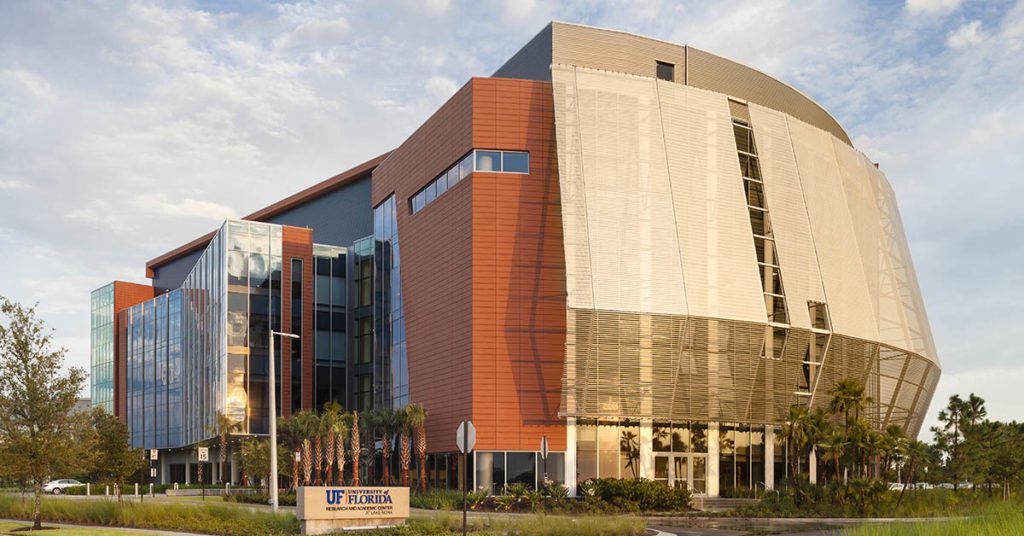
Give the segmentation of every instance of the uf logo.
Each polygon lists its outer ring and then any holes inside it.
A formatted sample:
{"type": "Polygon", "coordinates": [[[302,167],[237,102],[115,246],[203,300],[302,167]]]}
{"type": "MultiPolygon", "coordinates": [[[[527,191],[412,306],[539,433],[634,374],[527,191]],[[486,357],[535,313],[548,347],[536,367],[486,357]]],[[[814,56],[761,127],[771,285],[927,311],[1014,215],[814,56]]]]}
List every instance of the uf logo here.
{"type": "Polygon", "coordinates": [[[342,503],[344,499],[345,490],[327,489],[329,490],[325,490],[327,503],[331,505],[343,504],[342,503]]]}

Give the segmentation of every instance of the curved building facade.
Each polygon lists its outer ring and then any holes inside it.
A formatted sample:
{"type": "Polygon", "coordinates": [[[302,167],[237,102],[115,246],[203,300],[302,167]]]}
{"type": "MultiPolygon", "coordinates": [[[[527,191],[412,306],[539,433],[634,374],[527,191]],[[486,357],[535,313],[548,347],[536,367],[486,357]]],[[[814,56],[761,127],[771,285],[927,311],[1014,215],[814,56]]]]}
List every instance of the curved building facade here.
{"type": "Polygon", "coordinates": [[[628,475],[685,481],[697,491],[715,495],[726,487],[750,487],[773,480],[779,448],[775,432],[791,406],[825,407],[834,383],[850,377],[863,383],[871,400],[866,417],[878,430],[895,423],[912,436],[918,433],[941,371],[892,189],[880,169],[853,147],[846,133],[828,112],[793,88],[752,69],[699,50],[614,31],[553,23],[495,74],[502,77],[544,72],[536,67],[551,58],[546,75],[552,82],[566,280],[566,355],[560,412],[575,430],[577,477],[621,476],[627,464],[611,439],[635,436],[639,455],[628,475]],[[662,455],[659,443],[676,443],[685,456],[662,455]]]}
{"type": "Polygon", "coordinates": [[[160,479],[192,478],[195,463],[187,444],[215,435],[206,427],[225,407],[255,435],[267,427],[269,325],[301,336],[281,343],[276,381],[281,416],[335,402],[357,412],[418,402],[427,408],[427,476],[435,486],[456,486],[460,479],[455,431],[461,421],[473,420],[478,438],[467,476],[474,487],[501,493],[507,484],[540,485],[546,477],[571,488],[590,478],[649,478],[712,497],[739,488],[771,487],[795,464],[815,475],[815,460],[787,460],[780,429],[791,406],[826,407],[835,382],[851,378],[863,383],[871,400],[862,415],[878,430],[894,424],[916,436],[941,371],[892,188],[878,166],[854,148],[842,126],[811,98],[766,74],[698,49],[619,32],[553,22],[489,77],[473,77],[396,149],[148,262],[153,285],[136,302],[183,287],[182,363],[163,367],[163,346],[148,334],[150,305],[123,311],[131,302],[103,308],[103,292],[94,297],[94,331],[114,333],[110,345],[94,344],[95,388],[114,395],[96,400],[132,422],[137,445],[170,449],[160,479]],[[199,313],[188,292],[206,289],[224,296],[220,320],[199,313]],[[186,403],[173,405],[171,396],[180,382],[186,403]],[[137,321],[143,337],[123,341],[137,321]],[[179,419],[184,433],[161,434],[179,419]],[[242,242],[226,249],[233,228],[242,242]],[[539,457],[543,440],[551,456],[539,457]]]}

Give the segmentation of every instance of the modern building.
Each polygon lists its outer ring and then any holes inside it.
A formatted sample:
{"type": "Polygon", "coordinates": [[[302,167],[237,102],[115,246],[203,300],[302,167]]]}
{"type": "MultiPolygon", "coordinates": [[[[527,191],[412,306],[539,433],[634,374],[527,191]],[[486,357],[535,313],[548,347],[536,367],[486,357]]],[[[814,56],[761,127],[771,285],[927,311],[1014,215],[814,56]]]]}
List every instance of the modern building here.
{"type": "Polygon", "coordinates": [[[428,408],[428,473],[435,485],[455,485],[455,428],[471,418],[479,432],[468,476],[477,488],[498,491],[508,482],[537,483],[545,469],[537,454],[542,437],[549,440],[548,476],[570,487],[594,477],[649,478],[713,497],[735,488],[772,487],[788,467],[780,430],[790,406],[823,407],[835,382],[851,377],[863,383],[871,399],[864,416],[878,429],[894,424],[917,435],[941,371],[892,188],[878,166],[853,146],[845,130],[826,110],[791,86],[743,65],[701,50],[616,31],[553,22],[489,77],[472,78],[398,148],[148,262],[152,290],[117,303],[117,283],[94,292],[94,402],[111,405],[130,423],[136,445],[169,449],[167,477],[177,479],[185,470],[176,450],[208,437],[217,411],[233,415],[251,435],[267,431],[266,374],[270,327],[298,333],[300,340],[279,344],[281,416],[335,399],[349,410],[420,403],[428,408]]]}

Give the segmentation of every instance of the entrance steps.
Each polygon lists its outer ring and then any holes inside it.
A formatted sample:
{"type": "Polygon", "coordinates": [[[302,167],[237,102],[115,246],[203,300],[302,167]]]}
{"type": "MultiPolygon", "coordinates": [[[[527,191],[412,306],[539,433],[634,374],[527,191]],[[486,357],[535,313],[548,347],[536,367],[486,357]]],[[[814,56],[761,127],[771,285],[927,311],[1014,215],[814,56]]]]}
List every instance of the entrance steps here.
{"type": "Polygon", "coordinates": [[[741,506],[756,505],[761,499],[747,498],[730,498],[694,496],[691,501],[691,507],[697,510],[712,512],[719,512],[733,510],[741,506]]]}

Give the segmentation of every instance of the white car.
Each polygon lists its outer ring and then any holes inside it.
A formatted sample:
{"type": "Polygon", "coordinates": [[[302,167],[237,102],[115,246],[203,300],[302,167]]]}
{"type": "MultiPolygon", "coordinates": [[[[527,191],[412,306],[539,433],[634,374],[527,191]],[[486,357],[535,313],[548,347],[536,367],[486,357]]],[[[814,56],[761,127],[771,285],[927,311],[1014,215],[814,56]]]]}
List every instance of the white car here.
{"type": "Polygon", "coordinates": [[[79,486],[84,486],[85,484],[73,479],[62,479],[60,480],[55,480],[48,483],[43,486],[43,491],[47,493],[58,495],[62,493],[68,488],[79,486]]]}
{"type": "Polygon", "coordinates": [[[893,482],[895,483],[890,483],[888,487],[889,491],[900,491],[904,489],[905,485],[905,484],[901,483],[897,483],[893,482]]]}
{"type": "Polygon", "coordinates": [[[915,484],[914,485],[914,489],[918,489],[929,490],[934,488],[934,486],[929,483],[925,482],[919,482],[915,484]]]}

